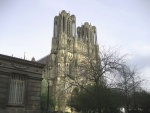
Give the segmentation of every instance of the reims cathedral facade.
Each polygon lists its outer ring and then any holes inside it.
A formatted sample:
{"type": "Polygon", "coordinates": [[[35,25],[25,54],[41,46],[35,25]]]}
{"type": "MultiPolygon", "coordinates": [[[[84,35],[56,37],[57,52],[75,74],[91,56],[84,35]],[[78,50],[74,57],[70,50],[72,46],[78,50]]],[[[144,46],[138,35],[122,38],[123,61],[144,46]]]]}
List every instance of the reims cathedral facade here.
{"type": "Polygon", "coordinates": [[[97,43],[97,34],[96,27],[86,22],[82,26],[78,27],[76,27],[76,19],[75,15],[71,15],[64,10],[58,14],[60,15],[54,17],[54,29],[53,33],[51,51],[50,55],[47,56],[39,60],[39,62],[47,64],[44,71],[43,72],[43,76],[50,81],[50,91],[54,94],[56,101],[56,108],[55,110],[67,111],[68,108],[67,108],[66,104],[67,100],[71,94],[72,88],[69,84],[70,79],[67,79],[65,75],[68,75],[75,76],[78,74],[78,70],[83,61],[94,60],[96,55],[96,52],[99,53],[99,47],[97,43]]]}

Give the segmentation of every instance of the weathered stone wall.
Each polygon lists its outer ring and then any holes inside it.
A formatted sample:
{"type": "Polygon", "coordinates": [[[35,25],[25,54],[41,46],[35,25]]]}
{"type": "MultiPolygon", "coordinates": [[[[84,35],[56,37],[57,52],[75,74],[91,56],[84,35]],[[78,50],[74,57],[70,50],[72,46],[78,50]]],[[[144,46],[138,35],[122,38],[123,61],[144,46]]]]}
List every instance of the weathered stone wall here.
{"type": "Polygon", "coordinates": [[[0,73],[0,108],[5,108],[7,103],[8,87],[9,79],[9,76],[4,74],[5,73],[0,73]]]}
{"type": "Polygon", "coordinates": [[[28,81],[27,88],[28,86],[27,93],[27,99],[26,103],[28,111],[29,110],[40,110],[40,102],[41,88],[41,81],[34,80],[32,79],[28,79],[28,81]]]}
{"type": "Polygon", "coordinates": [[[40,113],[40,101],[41,89],[42,73],[42,69],[45,65],[34,62],[28,61],[21,59],[16,58],[3,55],[0,54],[0,113],[40,113]],[[8,104],[9,96],[10,84],[11,76],[14,74],[18,74],[22,76],[24,76],[25,87],[24,96],[24,101],[22,105],[14,105],[8,104]]]}

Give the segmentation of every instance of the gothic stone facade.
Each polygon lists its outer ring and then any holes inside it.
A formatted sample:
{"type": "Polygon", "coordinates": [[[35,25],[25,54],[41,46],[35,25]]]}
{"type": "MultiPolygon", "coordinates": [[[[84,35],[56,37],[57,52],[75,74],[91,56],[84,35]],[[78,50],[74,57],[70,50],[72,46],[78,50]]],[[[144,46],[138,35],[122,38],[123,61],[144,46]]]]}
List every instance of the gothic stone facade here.
{"type": "Polygon", "coordinates": [[[45,65],[35,62],[25,60],[12,57],[0,54],[0,113],[40,113],[40,103],[41,87],[42,75],[42,71],[45,65]]]}
{"type": "Polygon", "coordinates": [[[47,65],[44,72],[43,71],[43,76],[44,76],[50,80],[51,86],[51,90],[54,94],[56,98],[56,104],[57,104],[56,108],[57,110],[66,111],[66,103],[67,93],[70,93],[68,86],[68,80],[64,78],[64,74],[69,74],[73,76],[75,76],[78,69],[78,68],[83,60],[95,59],[96,52],[100,53],[99,52],[99,47],[97,43],[97,36],[96,27],[86,22],[81,26],[76,28],[76,19],[75,15],[71,15],[65,11],[63,10],[59,15],[54,17],[54,31],[52,39],[52,44],[51,51],[50,55],[49,55],[38,61],[44,63],[44,61],[47,65]]]}

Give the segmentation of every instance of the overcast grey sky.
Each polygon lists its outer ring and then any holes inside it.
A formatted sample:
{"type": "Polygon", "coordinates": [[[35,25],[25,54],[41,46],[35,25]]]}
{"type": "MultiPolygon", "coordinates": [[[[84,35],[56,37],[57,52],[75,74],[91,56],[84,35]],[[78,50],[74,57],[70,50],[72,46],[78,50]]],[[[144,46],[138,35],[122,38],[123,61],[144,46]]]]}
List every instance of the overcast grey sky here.
{"type": "Polygon", "coordinates": [[[150,0],[0,0],[0,53],[3,54],[8,55],[20,58],[24,56],[24,52],[26,52],[26,58],[29,60],[34,56],[37,60],[50,53],[51,45],[51,41],[53,34],[53,24],[54,16],[58,15],[62,10],[65,10],[76,16],[76,22],[78,27],[85,22],[88,22],[97,27],[98,41],[99,45],[110,46],[119,46],[122,53],[126,53],[130,54],[130,60],[135,64],[142,69],[142,76],[150,77],[150,0]]]}

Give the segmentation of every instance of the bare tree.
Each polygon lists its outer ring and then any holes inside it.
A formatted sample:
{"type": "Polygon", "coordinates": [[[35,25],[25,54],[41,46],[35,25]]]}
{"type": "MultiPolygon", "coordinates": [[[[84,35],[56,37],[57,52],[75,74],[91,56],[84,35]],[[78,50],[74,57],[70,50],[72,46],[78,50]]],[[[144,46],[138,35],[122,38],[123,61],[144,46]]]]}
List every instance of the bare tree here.
{"type": "Polygon", "coordinates": [[[139,86],[142,81],[138,75],[137,73],[137,69],[135,68],[132,69],[131,66],[126,65],[128,64],[122,64],[120,69],[118,69],[118,74],[115,81],[116,83],[116,89],[121,92],[122,92],[123,95],[121,99],[122,99],[124,105],[123,107],[125,108],[125,112],[128,113],[129,113],[129,111],[131,100],[135,99],[131,97],[134,97],[134,92],[138,90],[139,86]]]}
{"type": "Polygon", "coordinates": [[[76,65],[74,62],[70,63],[70,72],[72,73],[67,73],[64,71],[65,74],[64,75],[71,80],[72,80],[71,85],[79,86],[83,88],[84,88],[84,84],[85,86],[89,84],[98,85],[103,81],[105,77],[111,74],[115,74],[116,71],[121,68],[121,66],[125,61],[125,59],[126,55],[119,55],[119,52],[116,50],[111,48],[107,50],[103,49],[101,50],[100,54],[98,53],[94,56],[94,60],[93,58],[86,58],[82,60],[76,65]]]}
{"type": "Polygon", "coordinates": [[[92,84],[95,88],[95,94],[97,94],[95,98],[96,102],[96,105],[99,113],[101,113],[101,106],[99,100],[98,89],[99,85],[107,83],[105,81],[106,77],[105,79],[106,76],[116,74],[116,70],[117,72],[122,66],[122,65],[125,61],[125,59],[126,55],[119,55],[119,52],[114,49],[110,48],[111,49],[105,50],[106,49],[101,50],[100,54],[96,52],[95,56],[91,58],[85,58],[77,64],[74,62],[73,61],[70,65],[70,72],[72,73],[66,73],[64,72],[65,78],[64,76],[65,80],[67,78],[69,82],[68,84],[71,86],[76,87],[80,87],[78,88],[86,90],[92,97],[93,92],[92,94],[90,91],[85,87],[92,84]]]}

